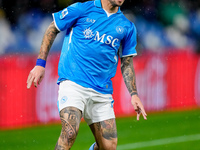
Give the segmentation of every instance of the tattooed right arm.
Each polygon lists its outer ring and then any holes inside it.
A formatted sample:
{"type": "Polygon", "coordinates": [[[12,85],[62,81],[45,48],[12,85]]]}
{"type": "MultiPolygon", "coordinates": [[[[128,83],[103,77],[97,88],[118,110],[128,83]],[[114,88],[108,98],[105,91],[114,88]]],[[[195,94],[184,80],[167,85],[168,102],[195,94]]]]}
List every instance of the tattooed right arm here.
{"type": "MultiPolygon", "coordinates": [[[[44,35],[41,46],[40,51],[38,57],[38,59],[41,59],[46,60],[50,49],[56,37],[59,32],[57,28],[56,29],[55,25],[53,21],[49,26],[44,35]]],[[[41,66],[36,66],[30,71],[27,81],[27,88],[29,89],[31,86],[33,82],[34,84],[34,85],[36,88],[38,84],[40,84],[44,77],[45,72],[45,68],[41,66]]]]}
{"type": "Polygon", "coordinates": [[[56,37],[59,32],[54,23],[55,22],[52,22],[47,29],[43,37],[43,38],[40,50],[38,57],[40,59],[46,60],[50,49],[56,37]]]}

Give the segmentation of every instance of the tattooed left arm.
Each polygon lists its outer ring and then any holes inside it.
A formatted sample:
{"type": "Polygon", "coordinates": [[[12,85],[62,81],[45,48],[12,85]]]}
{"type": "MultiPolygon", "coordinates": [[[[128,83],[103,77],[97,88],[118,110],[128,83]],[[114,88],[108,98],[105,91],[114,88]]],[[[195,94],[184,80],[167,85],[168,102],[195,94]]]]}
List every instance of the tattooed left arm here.
{"type": "Polygon", "coordinates": [[[135,73],[133,65],[133,57],[131,56],[127,56],[129,57],[122,57],[121,60],[121,70],[124,81],[128,90],[131,95],[131,102],[137,114],[137,119],[138,121],[141,114],[142,114],[144,118],[144,119],[148,119],[146,117],[147,115],[145,111],[142,103],[141,102],[139,96],[138,98],[138,94],[136,84],[136,80],[135,73]]]}

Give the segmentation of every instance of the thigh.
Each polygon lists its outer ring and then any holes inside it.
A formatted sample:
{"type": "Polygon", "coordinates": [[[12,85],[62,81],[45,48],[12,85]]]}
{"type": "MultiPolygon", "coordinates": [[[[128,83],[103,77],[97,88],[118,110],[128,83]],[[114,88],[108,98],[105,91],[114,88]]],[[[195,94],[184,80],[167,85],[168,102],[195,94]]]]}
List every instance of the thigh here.
{"type": "Polygon", "coordinates": [[[87,93],[84,90],[84,88],[77,84],[69,80],[64,80],[66,81],[62,81],[59,86],[58,98],[57,105],[59,112],[64,108],[69,107],[75,107],[82,111],[84,110],[85,105],[87,97],[87,93]]]}
{"type": "Polygon", "coordinates": [[[92,131],[99,149],[107,149],[112,150],[116,149],[117,145],[117,133],[116,122],[114,118],[112,119],[110,119],[96,123],[91,124],[90,127],[92,131]]]}
{"type": "Polygon", "coordinates": [[[82,115],[82,112],[78,109],[74,107],[67,107],[63,109],[60,112],[60,117],[62,125],[61,136],[60,136],[62,144],[63,143],[65,144],[63,145],[67,145],[69,146],[73,145],[74,142],[78,133],[80,123],[82,115]]]}
{"type": "Polygon", "coordinates": [[[91,93],[93,94],[92,98],[88,100],[86,105],[85,106],[84,112],[83,116],[88,125],[90,125],[94,123],[101,122],[105,120],[109,120],[110,119],[115,118],[114,108],[113,107],[114,101],[111,94],[103,94],[99,93],[95,92],[97,93],[91,93]]]}

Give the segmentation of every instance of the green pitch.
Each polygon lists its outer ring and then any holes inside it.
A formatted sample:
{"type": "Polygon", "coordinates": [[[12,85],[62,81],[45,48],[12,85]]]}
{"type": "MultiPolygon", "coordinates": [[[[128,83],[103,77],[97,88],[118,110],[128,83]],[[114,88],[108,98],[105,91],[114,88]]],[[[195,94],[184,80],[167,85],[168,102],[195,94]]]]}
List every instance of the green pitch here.
{"type": "MultiPolygon", "coordinates": [[[[136,121],[136,117],[135,116],[127,118],[117,118],[118,138],[118,150],[130,150],[134,149],[143,150],[175,150],[179,149],[184,150],[200,150],[200,109],[196,110],[177,112],[172,112],[152,113],[148,114],[148,120],[141,119],[140,121],[136,121]]],[[[61,128],[61,124],[55,124],[57,125],[40,126],[29,128],[13,130],[0,131],[0,149],[9,150],[53,150],[60,132],[61,128]]],[[[72,150],[88,150],[90,146],[94,141],[92,134],[89,128],[84,121],[80,126],[80,130],[72,150]]]]}

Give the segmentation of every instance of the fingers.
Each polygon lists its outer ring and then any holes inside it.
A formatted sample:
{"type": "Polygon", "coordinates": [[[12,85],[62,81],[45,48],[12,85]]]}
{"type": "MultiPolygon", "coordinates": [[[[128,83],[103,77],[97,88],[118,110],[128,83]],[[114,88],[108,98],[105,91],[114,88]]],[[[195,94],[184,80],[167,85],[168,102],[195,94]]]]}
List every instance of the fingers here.
{"type": "Polygon", "coordinates": [[[147,115],[143,107],[144,106],[138,105],[137,103],[133,105],[134,108],[137,114],[137,120],[139,120],[141,113],[142,115],[145,120],[147,120],[147,115]]]}
{"type": "Polygon", "coordinates": [[[27,80],[27,88],[29,89],[31,86],[34,79],[34,75],[33,77],[31,73],[30,73],[27,80]]]}
{"type": "Polygon", "coordinates": [[[141,114],[142,113],[137,113],[137,119],[139,122],[139,118],[141,114]]]}
{"type": "Polygon", "coordinates": [[[41,81],[43,80],[44,76],[43,76],[39,78],[38,84],[40,85],[41,81]]]}
{"type": "Polygon", "coordinates": [[[140,110],[141,111],[137,111],[137,119],[139,122],[139,118],[142,113],[144,119],[147,120],[147,116],[146,118],[147,115],[143,112],[140,110]]]}
{"type": "Polygon", "coordinates": [[[28,80],[27,78],[27,82],[28,84],[31,78],[32,77],[30,73],[29,72],[28,80]]]}
{"type": "Polygon", "coordinates": [[[38,82],[38,78],[35,78],[33,82],[35,87],[37,87],[38,82]]]}
{"type": "Polygon", "coordinates": [[[137,119],[138,121],[141,114],[142,114],[144,119],[147,120],[147,116],[146,118],[147,115],[144,109],[139,107],[138,108],[137,115],[137,119]]]}
{"type": "Polygon", "coordinates": [[[40,83],[42,79],[41,77],[39,81],[38,82],[38,78],[31,75],[31,72],[30,74],[27,81],[27,88],[29,89],[31,86],[33,82],[34,84],[34,86],[37,87],[37,83],[38,85],[40,80],[40,83]]]}
{"type": "Polygon", "coordinates": [[[147,114],[146,113],[142,111],[143,118],[146,120],[147,120],[147,116],[146,118],[147,114]]]}
{"type": "Polygon", "coordinates": [[[36,88],[41,82],[44,77],[45,72],[45,68],[40,66],[36,66],[30,71],[27,81],[27,87],[29,90],[30,86],[31,88],[32,82],[36,88]]]}
{"type": "Polygon", "coordinates": [[[147,115],[143,107],[139,108],[141,109],[141,113],[142,113],[144,119],[147,120],[147,116],[146,118],[147,115]]]}

